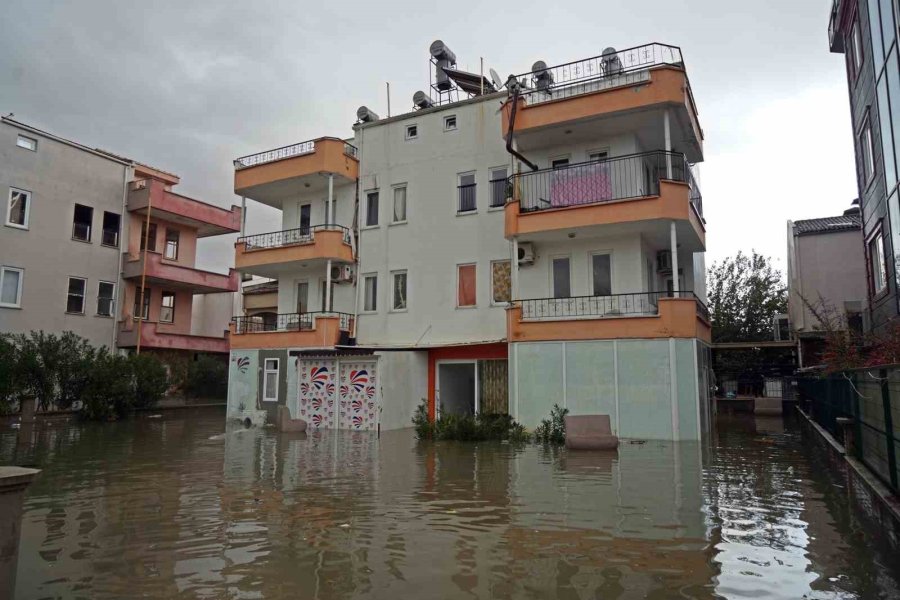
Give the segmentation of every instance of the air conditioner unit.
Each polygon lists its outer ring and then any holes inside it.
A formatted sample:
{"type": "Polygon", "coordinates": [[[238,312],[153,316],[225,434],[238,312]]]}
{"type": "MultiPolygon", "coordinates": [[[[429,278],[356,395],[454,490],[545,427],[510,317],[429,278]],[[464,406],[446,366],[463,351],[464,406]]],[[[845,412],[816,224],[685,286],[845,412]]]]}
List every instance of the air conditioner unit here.
{"type": "Polygon", "coordinates": [[[529,265],[533,264],[535,260],[535,256],[533,244],[529,243],[520,243],[518,246],[518,265],[529,265]]]}
{"type": "Polygon", "coordinates": [[[672,262],[671,251],[667,250],[664,250],[657,252],[657,272],[663,273],[672,271],[672,262]]]}
{"type": "Polygon", "coordinates": [[[331,278],[333,282],[340,283],[352,281],[354,276],[354,270],[353,266],[347,265],[339,265],[337,266],[333,266],[331,272],[331,278]]]}

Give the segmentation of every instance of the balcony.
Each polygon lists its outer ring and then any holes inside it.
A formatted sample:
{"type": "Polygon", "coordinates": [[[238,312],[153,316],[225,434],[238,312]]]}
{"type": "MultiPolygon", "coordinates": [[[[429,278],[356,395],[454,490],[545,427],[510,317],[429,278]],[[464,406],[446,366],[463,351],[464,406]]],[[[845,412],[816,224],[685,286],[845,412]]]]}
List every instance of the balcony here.
{"type": "Polygon", "coordinates": [[[140,320],[129,319],[120,321],[117,345],[122,348],[135,348],[137,344],[139,327],[140,329],[141,349],[172,350],[184,350],[197,352],[224,353],[229,353],[229,337],[214,337],[194,335],[172,331],[173,325],[144,320],[142,326],[140,320]]]}
{"type": "Polygon", "coordinates": [[[591,228],[597,233],[651,232],[653,224],[662,235],[664,247],[669,221],[676,221],[680,243],[688,243],[690,251],[702,251],[705,247],[705,231],[702,209],[702,197],[685,156],[678,153],[655,151],[517,174],[509,178],[511,198],[505,208],[505,237],[528,236],[562,237],[583,228],[591,228]]]}
{"type": "Polygon", "coordinates": [[[515,300],[507,310],[507,333],[509,342],[633,339],[676,338],[698,338],[708,342],[712,339],[708,308],[693,292],[675,292],[647,292],[620,294],[605,296],[586,296],[563,298],[547,298],[515,300]]]}
{"type": "Polygon", "coordinates": [[[354,320],[351,314],[337,312],[311,312],[307,313],[290,313],[274,315],[270,318],[264,316],[234,317],[230,329],[231,333],[230,340],[232,349],[310,348],[330,348],[348,341],[354,320]]]}
{"type": "Polygon", "coordinates": [[[166,221],[183,225],[197,230],[197,237],[205,237],[240,232],[241,208],[233,205],[229,211],[167,190],[164,182],[151,179],[139,179],[130,183],[127,204],[127,211],[145,216],[147,209],[151,210],[152,216],[166,221]]]}
{"type": "MultiPolygon", "coordinates": [[[[663,114],[668,110],[671,117],[672,139],[681,140],[686,144],[685,151],[693,162],[701,161],[703,135],[680,48],[654,43],[533,71],[515,76],[520,83],[518,91],[511,92],[512,100],[504,105],[503,135],[508,133],[512,124],[519,150],[523,150],[599,139],[620,133],[640,131],[662,137],[663,114]],[[517,110],[512,110],[513,100],[517,110]]],[[[654,138],[645,142],[665,147],[654,138]]]]}
{"type": "Polygon", "coordinates": [[[255,200],[276,208],[281,208],[283,201],[298,195],[326,190],[328,185],[328,175],[334,175],[334,185],[356,182],[358,176],[359,164],[357,148],[339,139],[325,137],[239,158],[234,161],[235,172],[234,189],[236,194],[255,200]]]}
{"type": "Polygon", "coordinates": [[[181,289],[197,294],[224,292],[234,292],[238,290],[238,279],[237,272],[231,268],[227,274],[216,273],[183,266],[167,260],[158,252],[144,251],[137,257],[129,255],[123,266],[123,279],[140,279],[144,277],[148,286],[161,285],[176,290],[181,289]],[[143,267],[146,258],[146,271],[143,267]]]}
{"type": "Polygon", "coordinates": [[[235,245],[235,261],[236,269],[268,277],[276,278],[286,270],[296,267],[297,263],[332,260],[341,263],[352,263],[354,259],[350,229],[337,225],[317,225],[313,226],[242,237],[238,239],[235,245]]]}

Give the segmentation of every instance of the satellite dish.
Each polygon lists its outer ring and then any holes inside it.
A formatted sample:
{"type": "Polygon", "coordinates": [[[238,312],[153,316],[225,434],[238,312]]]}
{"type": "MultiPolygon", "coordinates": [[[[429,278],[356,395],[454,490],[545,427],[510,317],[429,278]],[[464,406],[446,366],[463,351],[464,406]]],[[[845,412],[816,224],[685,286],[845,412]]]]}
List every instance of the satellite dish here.
{"type": "Polygon", "coordinates": [[[505,84],[502,81],[500,77],[496,71],[492,68],[490,68],[489,71],[492,81],[494,85],[495,89],[499,90],[503,88],[505,84]]]}

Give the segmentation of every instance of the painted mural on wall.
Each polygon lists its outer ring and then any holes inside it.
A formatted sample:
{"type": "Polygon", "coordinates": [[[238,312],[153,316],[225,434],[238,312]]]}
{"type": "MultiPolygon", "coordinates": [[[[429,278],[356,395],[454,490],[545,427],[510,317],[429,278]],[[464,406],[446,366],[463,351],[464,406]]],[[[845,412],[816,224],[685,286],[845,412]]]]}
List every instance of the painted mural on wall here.
{"type": "Polygon", "coordinates": [[[299,418],[305,419],[312,429],[343,429],[363,431],[376,430],[378,423],[380,403],[376,380],[376,363],[372,361],[337,361],[329,359],[305,359],[297,361],[299,418]]]}
{"type": "Polygon", "coordinates": [[[257,410],[258,378],[258,359],[256,351],[233,351],[230,357],[229,364],[229,381],[227,411],[228,417],[233,417],[248,411],[253,411],[257,410]]]}

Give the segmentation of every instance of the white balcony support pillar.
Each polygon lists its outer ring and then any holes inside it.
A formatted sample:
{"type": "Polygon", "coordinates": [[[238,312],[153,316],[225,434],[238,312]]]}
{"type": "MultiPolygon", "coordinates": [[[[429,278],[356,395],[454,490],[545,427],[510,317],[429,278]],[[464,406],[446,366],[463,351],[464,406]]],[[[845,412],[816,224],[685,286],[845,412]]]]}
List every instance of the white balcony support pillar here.
{"type": "Polygon", "coordinates": [[[514,300],[519,299],[518,265],[518,238],[514,235],[511,242],[511,299],[514,300]]]}
{"type": "Polygon", "coordinates": [[[334,224],[334,174],[329,172],[328,179],[328,198],[327,215],[326,219],[328,225],[334,224]]]}
{"type": "Polygon", "coordinates": [[[666,155],[666,169],[667,179],[672,180],[672,159],[670,154],[672,151],[671,137],[670,122],[670,112],[668,108],[666,108],[663,114],[664,140],[666,155]]]}
{"type": "Polygon", "coordinates": [[[671,260],[672,265],[674,297],[680,297],[679,268],[678,264],[677,243],[677,238],[676,225],[675,221],[670,221],[670,228],[671,260]]]}
{"type": "MultiPolygon", "coordinates": [[[[328,259],[326,267],[326,277],[325,300],[325,310],[330,311],[332,306],[331,302],[332,284],[331,274],[332,270],[332,263],[331,259],[328,259]]],[[[673,225],[674,228],[674,222],[673,225]]]]}

